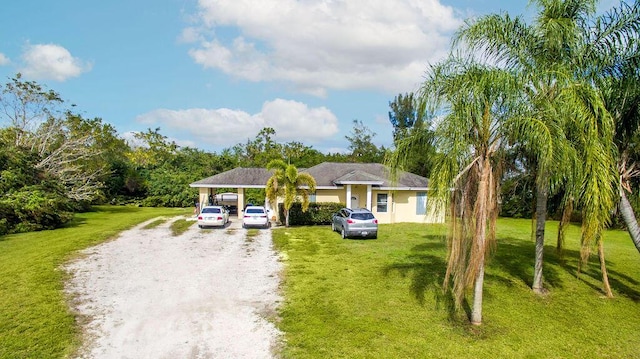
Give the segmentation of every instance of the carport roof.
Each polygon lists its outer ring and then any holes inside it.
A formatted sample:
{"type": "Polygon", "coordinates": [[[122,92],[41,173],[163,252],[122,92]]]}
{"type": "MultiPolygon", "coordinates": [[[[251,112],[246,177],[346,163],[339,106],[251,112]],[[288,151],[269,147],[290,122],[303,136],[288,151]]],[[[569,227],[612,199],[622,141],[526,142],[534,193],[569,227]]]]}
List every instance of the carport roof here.
{"type": "Polygon", "coordinates": [[[240,167],[224,172],[218,174],[190,184],[190,187],[221,188],[264,188],[272,173],[264,168],[245,168],[240,167]]]}
{"type": "MultiPolygon", "coordinates": [[[[427,178],[408,172],[398,171],[397,181],[392,181],[388,168],[382,164],[374,163],[345,163],[325,162],[307,169],[298,169],[302,172],[308,173],[315,178],[318,189],[337,188],[349,184],[364,184],[376,186],[381,188],[398,189],[426,189],[428,185],[427,178]]],[[[189,186],[193,187],[216,188],[264,188],[272,173],[264,168],[235,168],[235,169],[221,173],[193,183],[189,186]]]]}

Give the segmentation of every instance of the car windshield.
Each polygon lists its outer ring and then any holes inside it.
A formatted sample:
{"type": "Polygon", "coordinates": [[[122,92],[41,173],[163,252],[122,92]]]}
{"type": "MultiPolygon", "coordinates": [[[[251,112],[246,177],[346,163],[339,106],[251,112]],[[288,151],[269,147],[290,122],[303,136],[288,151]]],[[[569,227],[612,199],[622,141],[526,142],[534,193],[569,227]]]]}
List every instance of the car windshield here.
{"type": "Polygon", "coordinates": [[[352,213],[351,217],[352,219],[361,220],[367,220],[374,219],[374,217],[372,213],[362,212],[364,213],[352,213]]]}
{"type": "Polygon", "coordinates": [[[246,211],[246,213],[253,214],[264,214],[264,210],[260,208],[248,208],[246,211]]]}
{"type": "Polygon", "coordinates": [[[203,208],[202,214],[203,213],[219,213],[221,212],[220,208],[203,208]]]}

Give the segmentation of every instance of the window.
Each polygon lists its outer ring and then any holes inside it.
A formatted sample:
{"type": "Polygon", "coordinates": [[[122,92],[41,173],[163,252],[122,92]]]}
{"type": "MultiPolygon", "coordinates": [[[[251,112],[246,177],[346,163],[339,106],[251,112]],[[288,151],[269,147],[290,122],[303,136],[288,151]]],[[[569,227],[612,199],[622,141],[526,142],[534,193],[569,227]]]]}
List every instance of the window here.
{"type": "Polygon", "coordinates": [[[377,212],[387,212],[387,210],[388,194],[384,193],[380,193],[378,194],[377,195],[377,212]]]}
{"type": "Polygon", "coordinates": [[[316,201],[316,192],[314,192],[309,194],[309,202],[311,203],[315,203],[316,201]]]}
{"type": "Polygon", "coordinates": [[[351,216],[352,219],[361,220],[368,220],[373,219],[375,218],[373,214],[369,212],[360,212],[356,213],[352,213],[351,216]]]}
{"type": "Polygon", "coordinates": [[[416,214],[419,215],[425,215],[426,213],[426,205],[427,199],[426,192],[417,192],[416,195],[416,214]]]}

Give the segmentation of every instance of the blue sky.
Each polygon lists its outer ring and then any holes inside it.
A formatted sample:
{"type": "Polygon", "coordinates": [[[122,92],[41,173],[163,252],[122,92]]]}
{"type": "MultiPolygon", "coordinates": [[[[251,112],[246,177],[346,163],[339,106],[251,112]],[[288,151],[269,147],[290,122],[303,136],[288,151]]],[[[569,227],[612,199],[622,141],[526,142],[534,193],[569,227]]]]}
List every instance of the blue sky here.
{"type": "MultiPolygon", "coordinates": [[[[376,133],[374,143],[389,147],[392,143],[392,128],[388,120],[388,104],[396,94],[416,90],[429,63],[439,62],[447,52],[451,35],[465,18],[503,11],[516,15],[532,11],[525,0],[247,0],[144,0],[70,1],[23,0],[7,2],[0,13],[0,83],[4,84],[17,72],[54,90],[86,118],[98,117],[111,124],[125,137],[132,132],[161,127],[161,133],[180,144],[215,152],[255,137],[262,127],[274,127],[279,142],[298,141],[324,152],[344,151],[349,144],[344,136],[351,132],[353,120],[359,120],[376,133]]],[[[612,5],[614,1],[608,0],[601,5],[612,5]]]]}

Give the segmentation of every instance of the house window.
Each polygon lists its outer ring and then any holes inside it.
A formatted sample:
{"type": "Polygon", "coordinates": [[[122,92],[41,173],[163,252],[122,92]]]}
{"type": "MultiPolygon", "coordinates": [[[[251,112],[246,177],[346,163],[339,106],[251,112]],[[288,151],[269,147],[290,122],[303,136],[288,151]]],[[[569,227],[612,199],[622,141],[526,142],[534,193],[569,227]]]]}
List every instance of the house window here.
{"type": "Polygon", "coordinates": [[[385,193],[381,193],[377,194],[377,212],[387,212],[388,195],[385,193]]]}
{"type": "Polygon", "coordinates": [[[315,203],[316,201],[316,192],[312,192],[314,193],[309,194],[309,202],[311,203],[315,203]]]}
{"type": "Polygon", "coordinates": [[[419,215],[425,215],[426,213],[426,209],[427,197],[426,192],[417,192],[416,195],[416,214],[419,215]]]}

